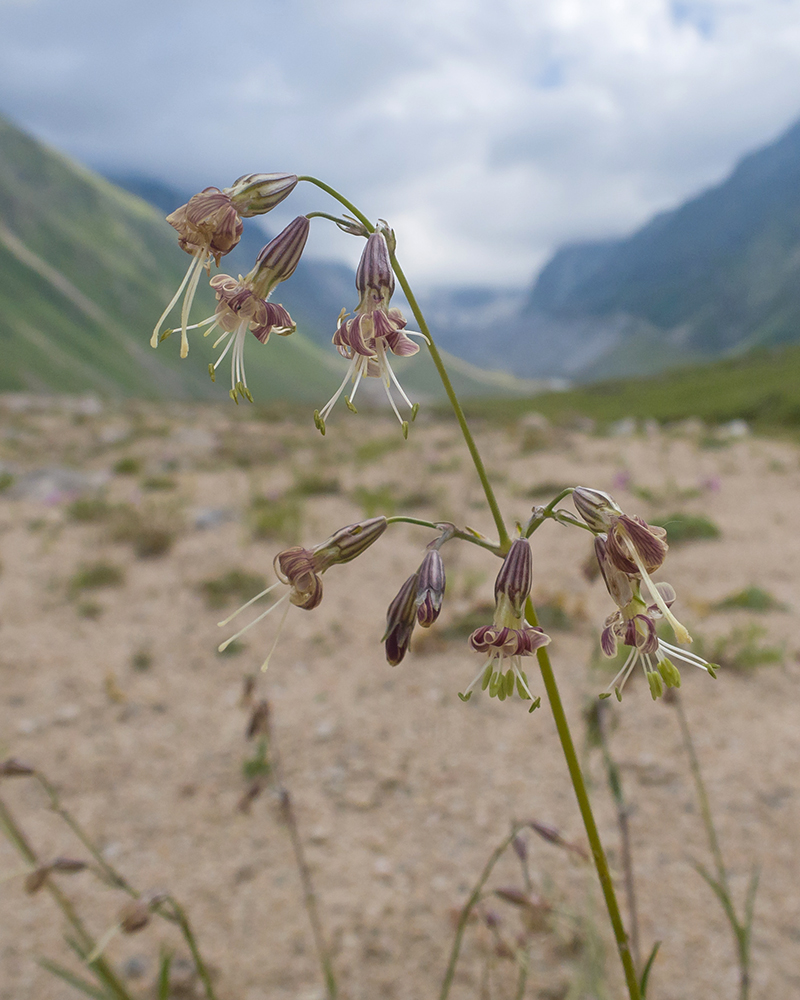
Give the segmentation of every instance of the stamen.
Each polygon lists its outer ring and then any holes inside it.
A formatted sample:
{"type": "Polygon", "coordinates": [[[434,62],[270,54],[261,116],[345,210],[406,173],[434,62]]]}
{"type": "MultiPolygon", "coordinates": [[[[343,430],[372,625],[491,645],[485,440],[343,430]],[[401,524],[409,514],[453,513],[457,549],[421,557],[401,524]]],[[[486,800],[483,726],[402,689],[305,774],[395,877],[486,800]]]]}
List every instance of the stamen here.
{"type": "Polygon", "coordinates": [[[522,676],[522,673],[517,664],[512,661],[512,667],[516,679],[530,699],[533,700],[533,697],[526,682],[522,676]]]}
{"type": "Polygon", "coordinates": [[[255,619],[226,640],[218,646],[218,652],[222,652],[234,641],[282,604],[288,600],[291,591],[287,591],[287,593],[278,601],[262,613],[255,619]]]}
{"type": "Polygon", "coordinates": [[[183,279],[180,284],[177,291],[168,305],[160,317],[154,329],[150,343],[153,348],[158,347],[160,330],[162,324],[180,297],[185,287],[197,264],[199,258],[196,255],[192,260],[183,279]]]}
{"type": "Polygon", "coordinates": [[[487,667],[491,664],[493,658],[491,657],[486,661],[484,662],[476,676],[467,687],[462,694],[462,699],[468,695],[476,685],[483,677],[487,667]]]}
{"type": "Polygon", "coordinates": [[[188,285],[181,312],[181,343],[180,354],[181,358],[185,358],[188,354],[189,347],[188,340],[186,333],[189,315],[203,269],[204,259],[207,255],[207,251],[199,251],[196,256],[196,265],[195,270],[188,285]]]}
{"type": "Polygon", "coordinates": [[[350,363],[348,370],[339,388],[325,406],[320,413],[320,418],[324,421],[327,417],[346,386],[356,368],[357,359],[353,358],[350,363]]]}
{"type": "Polygon", "coordinates": [[[659,646],[676,657],[683,660],[688,663],[706,670],[708,669],[708,662],[699,656],[687,650],[682,649],[659,639],[659,646]]]}
{"type": "Polygon", "coordinates": [[[622,690],[639,657],[639,651],[634,648],[631,651],[622,667],[614,679],[608,686],[607,690],[610,692],[618,688],[622,690]]]}
{"type": "Polygon", "coordinates": [[[267,657],[261,667],[261,671],[265,672],[268,668],[270,660],[277,646],[288,612],[290,606],[288,603],[281,618],[273,644],[267,657]]]}
{"type": "Polygon", "coordinates": [[[217,623],[219,627],[223,627],[240,614],[244,610],[260,599],[268,594],[283,582],[279,580],[249,600],[225,619],[217,623]]]}
{"type": "Polygon", "coordinates": [[[357,371],[355,376],[353,389],[349,397],[349,401],[351,405],[355,396],[365,370],[366,364],[362,356],[360,356],[357,365],[357,371]]]}
{"type": "Polygon", "coordinates": [[[386,367],[392,380],[403,398],[409,407],[413,409],[413,405],[400,384],[388,361],[388,357],[386,357],[386,367]]]}

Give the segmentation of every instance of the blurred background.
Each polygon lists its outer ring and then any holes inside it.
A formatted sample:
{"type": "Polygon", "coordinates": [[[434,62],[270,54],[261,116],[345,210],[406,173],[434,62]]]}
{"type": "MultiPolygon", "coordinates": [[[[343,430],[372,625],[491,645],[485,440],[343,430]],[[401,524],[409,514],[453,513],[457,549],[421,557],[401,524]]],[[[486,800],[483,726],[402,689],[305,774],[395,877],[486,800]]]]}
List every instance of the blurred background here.
{"type": "MultiPolygon", "coordinates": [[[[245,171],[292,171],[320,176],[354,199],[369,216],[387,218],[399,234],[399,251],[445,348],[479,369],[464,368],[465,392],[526,394],[541,386],[482,377],[492,367],[524,379],[589,380],[656,372],[689,362],[714,360],[796,340],[800,315],[800,125],[800,3],[711,0],[564,2],[412,0],[400,9],[387,2],[242,2],[103,3],[90,0],[4,0],[0,5],[0,111],[4,116],[0,156],[3,270],[0,317],[7,352],[0,387],[203,396],[213,392],[203,372],[178,369],[171,347],[145,360],[146,334],[186,263],[162,217],[205,185],[226,186],[245,171]],[[137,358],[120,373],[103,353],[112,327],[137,358]],[[156,207],[151,212],[99,181],[98,174],[156,207]],[[46,346],[57,336],[62,362],[54,374],[46,346]],[[59,278],[102,311],[89,316],[59,278]],[[32,289],[46,290],[53,312],[45,318],[32,289]]],[[[262,391],[298,392],[290,368],[310,371],[308,395],[337,380],[328,346],[339,309],[355,305],[351,276],[361,242],[318,220],[300,271],[280,296],[298,316],[302,338],[269,349],[269,372],[252,373],[262,391]]],[[[299,212],[334,206],[307,184],[264,221],[248,223],[244,242],[222,269],[246,271],[264,239],[299,212]]],[[[422,397],[437,391],[418,365],[411,384],[422,397]]]]}
{"type": "MultiPolygon", "coordinates": [[[[229,186],[241,173],[287,171],[319,176],[398,233],[398,253],[446,356],[509,525],[572,484],[595,486],[669,533],[668,578],[699,653],[722,664],[719,681],[687,666],[682,687],[738,906],[754,865],[762,868],[753,934],[752,1000],[798,995],[800,959],[800,853],[800,731],[797,714],[800,537],[794,522],[800,478],[800,0],[257,0],[205,1],[0,0],[0,760],[12,754],[45,770],[99,849],[140,890],[165,886],[187,905],[223,1000],[325,1000],[300,882],[276,791],[290,787],[341,994],[353,1000],[437,996],[457,916],[488,856],[516,819],[542,821],[580,849],[562,850],[534,835],[502,859],[467,935],[452,998],[514,996],[538,1000],[608,1000],[622,989],[593,874],[580,858],[585,839],[549,713],[483,697],[457,700],[477,668],[467,637],[492,617],[495,562],[483,549],[446,545],[447,597],[436,627],[416,630],[406,662],[390,670],[380,645],[387,605],[421,560],[431,529],[396,524],[362,557],[325,575],[325,599],[313,616],[291,607],[267,675],[258,668],[279,634],[274,615],[219,653],[218,621],[271,583],[274,553],[292,544],[316,545],[340,526],[384,512],[496,530],[426,351],[395,365],[405,389],[423,406],[406,442],[388,407],[352,416],[340,401],[321,438],[310,417],[340,385],[347,364],[330,346],[340,309],[357,305],[354,271],[363,243],[317,218],[299,270],[275,294],[299,324],[295,336],[244,345],[254,406],[229,402],[226,373],[210,382],[211,344],[197,337],[183,362],[174,336],[152,351],[150,333],[190,263],[164,217],[204,186],[229,186]],[[246,739],[249,715],[267,698],[271,709],[269,737],[246,739]],[[528,986],[515,985],[524,951],[528,986]]],[[[594,744],[592,712],[614,672],[598,653],[599,627],[612,609],[584,532],[546,524],[536,536],[535,593],[616,874],[624,861],[607,760],[613,757],[626,795],[643,952],[664,941],[653,975],[652,1000],[729,1000],[737,991],[732,941],[720,906],[693,866],[709,857],[677,716],[636,674],[608,714],[608,744],[594,744]]],[[[1,839],[0,1000],[62,1000],[74,994],[35,961],[44,954],[86,976],[61,939],[61,919],[40,893],[25,893],[19,859],[1,839]]],[[[155,996],[159,948],[175,949],[187,982],[169,996],[202,996],[187,948],[161,924],[107,946],[131,997],[155,996]]],[[[12,780],[0,792],[43,859],[86,854],[30,782],[12,780]]],[[[263,243],[297,214],[337,207],[306,184],[269,216],[251,221],[221,271],[246,274],[263,243]]],[[[98,939],[117,920],[122,894],[79,874],[58,877],[98,939]]],[[[209,316],[215,301],[207,287],[197,296],[194,319],[209,316]]]]}

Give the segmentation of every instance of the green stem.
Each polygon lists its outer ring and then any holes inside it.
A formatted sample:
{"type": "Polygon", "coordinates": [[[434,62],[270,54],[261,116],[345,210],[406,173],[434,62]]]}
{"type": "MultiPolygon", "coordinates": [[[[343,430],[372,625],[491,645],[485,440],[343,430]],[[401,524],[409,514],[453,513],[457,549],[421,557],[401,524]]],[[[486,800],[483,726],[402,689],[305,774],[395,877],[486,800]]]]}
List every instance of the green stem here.
{"type": "Polygon", "coordinates": [[[394,252],[390,250],[390,257],[393,269],[420,328],[420,332],[427,338],[429,352],[439,375],[457,420],[485,494],[497,531],[502,552],[507,552],[511,543],[498,503],[476,444],[467,423],[466,418],[441,357],[422,312],[394,252]]]}
{"type": "MultiPolygon", "coordinates": [[[[472,543],[487,550],[500,557],[504,556],[504,552],[498,543],[467,530],[449,526],[446,541],[454,538],[472,543]]],[[[387,518],[387,524],[398,523],[407,523],[425,527],[435,530],[441,531],[443,527],[443,522],[437,523],[406,516],[392,516],[387,518]]]]}
{"type": "MultiPolygon", "coordinates": [[[[421,333],[427,338],[428,348],[458,422],[478,475],[497,529],[501,550],[504,554],[510,548],[511,542],[500,509],[477,447],[467,424],[465,416],[441,357],[432,337],[427,323],[393,250],[389,249],[391,264],[419,326],[421,333]]],[[[297,178],[315,185],[327,193],[345,207],[372,233],[375,229],[366,216],[334,188],[315,177],[303,175],[297,178]]]]}
{"type": "Polygon", "coordinates": [[[298,181],[305,181],[318,187],[339,202],[345,207],[364,225],[367,231],[371,233],[375,231],[375,227],[363,213],[347,199],[335,189],[319,179],[312,176],[304,175],[298,177],[298,181]]]}
{"type": "MultiPolygon", "coordinates": [[[[607,860],[592,811],[588,794],[546,646],[537,650],[537,658],[559,737],[583,821],[614,934],[628,989],[630,1000],[642,1000],[636,971],[627,934],[623,922],[607,860]]],[[[532,603],[529,598],[526,604],[526,616],[532,625],[538,625],[538,620],[532,603]]]]}

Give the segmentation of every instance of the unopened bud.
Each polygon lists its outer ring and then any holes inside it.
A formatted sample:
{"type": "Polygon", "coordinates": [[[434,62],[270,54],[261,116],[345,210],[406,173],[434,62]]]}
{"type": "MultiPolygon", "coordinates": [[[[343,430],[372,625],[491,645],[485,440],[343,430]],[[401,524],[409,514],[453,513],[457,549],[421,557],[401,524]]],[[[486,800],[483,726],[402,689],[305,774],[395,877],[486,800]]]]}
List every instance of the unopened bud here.
{"type": "Polygon", "coordinates": [[[418,573],[418,579],[415,599],[417,619],[422,627],[430,627],[436,620],[440,614],[445,588],[445,573],[444,564],[438,549],[430,549],[426,554],[418,573]]]}
{"type": "Polygon", "coordinates": [[[610,495],[602,491],[584,487],[576,487],[572,494],[572,499],[579,514],[592,530],[600,532],[607,531],[611,523],[611,519],[622,514],[622,511],[610,495]]]}
{"type": "Polygon", "coordinates": [[[530,545],[526,538],[518,538],[513,543],[504,561],[495,583],[494,593],[496,601],[503,595],[508,599],[517,618],[522,618],[525,604],[530,592],[532,580],[532,555],[530,545]]]}
{"type": "Polygon", "coordinates": [[[27,894],[32,895],[38,892],[43,886],[51,870],[49,865],[45,865],[39,867],[27,875],[24,883],[24,887],[27,894]]]}
{"type": "Polygon", "coordinates": [[[299,181],[295,174],[281,173],[246,174],[236,180],[231,187],[224,189],[224,194],[228,195],[234,207],[242,218],[246,218],[267,213],[285,199],[294,189],[299,181]]]}
{"type": "Polygon", "coordinates": [[[390,605],[387,612],[387,628],[382,640],[385,644],[386,658],[390,665],[394,666],[400,663],[404,657],[408,649],[416,620],[416,598],[418,574],[415,573],[407,579],[390,605]]]}
{"type": "Polygon", "coordinates": [[[346,563],[360,555],[380,537],[386,529],[388,523],[385,517],[379,516],[344,527],[312,550],[315,565],[319,573],[333,565],[346,563]]]}
{"type": "Polygon", "coordinates": [[[57,857],[50,865],[51,870],[62,873],[69,874],[77,873],[85,870],[88,866],[86,862],[78,859],[74,859],[66,857],[57,857]]]}
{"type": "Polygon", "coordinates": [[[246,733],[246,739],[252,739],[258,735],[268,734],[269,728],[269,722],[270,710],[269,703],[265,700],[261,700],[254,708],[249,721],[246,733]]]}
{"type": "Polygon", "coordinates": [[[369,236],[358,266],[356,278],[356,287],[362,296],[369,290],[376,291],[388,301],[394,291],[395,285],[394,275],[391,266],[386,239],[382,232],[375,232],[369,236]]]}
{"type": "Polygon", "coordinates": [[[530,905],[530,894],[524,891],[513,887],[503,887],[495,890],[495,895],[507,902],[517,906],[526,907],[530,905]]]}
{"type": "Polygon", "coordinates": [[[308,238],[310,223],[306,216],[298,216],[260,251],[250,277],[253,293],[265,299],[277,284],[288,279],[294,272],[300,260],[308,238]]]}
{"type": "Polygon", "coordinates": [[[118,924],[123,933],[132,934],[144,929],[150,921],[151,915],[150,908],[150,904],[142,899],[132,901],[121,908],[119,914],[118,924]]]}
{"type": "Polygon", "coordinates": [[[523,862],[527,861],[528,853],[528,849],[526,840],[518,835],[513,838],[512,846],[517,857],[523,862]]]}
{"type": "Polygon", "coordinates": [[[35,774],[35,768],[16,758],[10,758],[0,763],[0,777],[29,776],[35,774]]]}

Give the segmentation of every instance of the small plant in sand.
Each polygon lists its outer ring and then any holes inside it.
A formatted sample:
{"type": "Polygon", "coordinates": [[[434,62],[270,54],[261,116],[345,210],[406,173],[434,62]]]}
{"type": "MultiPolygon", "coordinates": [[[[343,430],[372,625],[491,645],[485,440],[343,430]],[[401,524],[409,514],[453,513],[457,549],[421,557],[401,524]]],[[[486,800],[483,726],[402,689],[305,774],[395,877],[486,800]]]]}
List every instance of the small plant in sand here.
{"type": "MultiPolygon", "coordinates": [[[[213,380],[226,357],[232,362],[229,395],[235,403],[252,400],[245,372],[245,353],[268,344],[271,335],[290,336],[296,326],[284,307],[269,301],[271,293],[294,273],[314,222],[330,223],[364,244],[355,279],[357,298],[352,314],[343,309],[332,325],[333,345],[347,364],[340,384],[312,418],[322,436],[334,427],[339,400],[352,415],[363,379],[378,379],[402,432],[395,438],[360,442],[351,457],[363,463],[403,447],[419,408],[402,387],[392,367],[392,356],[413,357],[424,344],[443,383],[482,491],[481,505],[494,523],[494,538],[465,525],[421,518],[398,511],[404,501],[376,490],[359,493],[365,519],[339,528],[318,545],[286,547],[274,557],[275,579],[218,624],[222,627],[261,601],[269,605],[219,645],[220,653],[237,648],[239,638],[275,612],[279,618],[262,659],[262,671],[273,661],[285,621],[295,630],[302,627],[300,612],[313,612],[323,600],[323,575],[355,560],[373,545],[389,546],[395,524],[414,525],[420,532],[420,553],[388,609],[383,637],[387,662],[394,667],[405,659],[415,628],[434,628],[445,600],[447,555],[457,545],[477,546],[496,566],[493,594],[485,594],[481,616],[470,620],[464,646],[465,673],[461,690],[452,692],[464,702],[482,694],[533,713],[545,698],[552,713],[598,877],[630,1000],[644,997],[657,948],[643,964],[625,925],[549,653],[559,644],[545,631],[532,601],[534,535],[545,525],[592,535],[595,558],[610,598],[609,614],[599,635],[603,653],[609,658],[624,650],[623,665],[599,698],[621,697],[631,673],[641,668],[654,700],[681,686],[680,664],[715,676],[715,666],[689,649],[693,638],[672,609],[678,597],[670,584],[653,580],[668,555],[667,530],[623,510],[608,493],[587,486],[543,484],[528,490],[538,499],[550,489],[555,497],[512,519],[501,511],[494,487],[429,328],[397,258],[395,233],[385,221],[374,222],[342,195],[317,178],[275,173],[246,175],[224,190],[209,187],[169,216],[182,248],[192,257],[185,279],[153,330],[151,345],[157,347],[174,332],[163,325],[183,295],[178,326],[181,357],[189,355],[191,337],[213,335],[220,354],[208,370],[213,380]],[[302,181],[329,194],[348,214],[336,215],[315,211],[297,217],[261,251],[251,271],[242,278],[218,274],[209,279],[218,301],[214,315],[190,324],[192,302],[200,281],[239,240],[245,219],[265,213],[295,192],[302,181]],[[391,301],[397,282],[402,288],[419,330],[409,332],[405,316],[391,301]],[[574,512],[560,506],[571,497],[574,512]],[[668,640],[657,626],[669,626],[668,640]]],[[[316,899],[285,786],[275,762],[267,708],[256,706],[248,732],[257,747],[243,767],[253,796],[267,782],[274,781],[294,845],[329,998],[338,994],[332,961],[321,930],[316,899]]],[[[248,515],[255,537],[296,539],[302,527],[299,500],[338,490],[338,481],[308,468],[291,497],[255,500],[248,515]]],[[[179,923],[192,950],[208,999],[216,996],[176,903],[168,898],[134,895],[134,909],[117,925],[124,933],[154,912],[179,923]]],[[[79,933],[79,951],[99,982],[85,993],[103,997],[126,997],[102,961],[102,942],[95,944],[79,933]]],[[[447,998],[465,925],[481,899],[491,862],[459,918],[456,941],[439,996],[447,998]]],[[[220,604],[236,593],[244,597],[252,582],[234,573],[203,585],[209,604],[220,604]]],[[[530,918],[539,915],[530,885],[517,897],[510,889],[500,898],[523,909],[530,918]]],[[[530,940],[525,935],[515,952],[523,996],[530,940]]],[[[42,865],[23,844],[9,816],[5,827],[37,872],[42,865]]],[[[407,495],[419,498],[425,485],[422,475],[418,483],[403,483],[407,495]]],[[[521,830],[515,827],[493,858],[514,843],[521,830]]],[[[52,865],[41,878],[54,892],[52,865]]],[[[557,628],[569,625],[561,607],[562,618],[548,617],[557,628]]],[[[120,877],[105,865],[104,874],[120,886],[120,877]]],[[[703,537],[711,537],[710,522],[703,522],[703,537]]]]}

